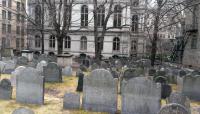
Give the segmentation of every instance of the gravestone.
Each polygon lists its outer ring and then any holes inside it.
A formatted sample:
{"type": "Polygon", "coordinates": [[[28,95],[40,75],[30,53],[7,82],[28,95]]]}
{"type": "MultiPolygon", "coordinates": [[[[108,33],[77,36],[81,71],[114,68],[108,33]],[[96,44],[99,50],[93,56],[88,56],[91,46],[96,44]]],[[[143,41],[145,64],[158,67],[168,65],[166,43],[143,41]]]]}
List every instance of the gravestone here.
{"type": "Polygon", "coordinates": [[[179,75],[177,77],[177,90],[181,92],[183,87],[183,80],[184,76],[188,75],[187,74],[184,70],[180,70],[179,73],[179,75]]]}
{"type": "Polygon", "coordinates": [[[101,61],[101,68],[107,69],[108,67],[109,69],[109,64],[104,61],[101,61]]]}
{"type": "Polygon", "coordinates": [[[167,78],[163,76],[155,76],[154,80],[156,83],[167,84],[167,78]]]}
{"type": "Polygon", "coordinates": [[[14,110],[12,114],[35,114],[32,110],[25,108],[19,108],[15,110],[14,110]]]}
{"type": "Polygon", "coordinates": [[[91,76],[84,77],[83,96],[83,107],[84,109],[99,112],[108,112],[111,114],[115,114],[117,110],[117,101],[118,97],[117,93],[118,93],[117,89],[118,89],[117,85],[117,80],[113,78],[112,74],[108,71],[104,69],[97,69],[93,71],[92,71],[90,75],[91,76]]]}
{"type": "Polygon", "coordinates": [[[16,68],[15,71],[14,70],[11,74],[11,82],[12,86],[16,86],[16,77],[19,76],[19,75],[21,72],[22,71],[27,67],[21,66],[20,66],[16,68]]]}
{"type": "Polygon", "coordinates": [[[41,54],[38,58],[38,62],[45,61],[48,63],[49,61],[49,59],[47,55],[45,54],[41,54]]]}
{"type": "Polygon", "coordinates": [[[172,91],[172,87],[170,85],[166,84],[161,84],[161,98],[164,99],[168,98],[170,95],[172,91]]]}
{"type": "Polygon", "coordinates": [[[182,93],[188,97],[189,98],[193,100],[200,101],[200,88],[199,90],[200,84],[200,76],[198,75],[194,76],[185,76],[183,79],[183,84],[182,93]]]}
{"type": "Polygon", "coordinates": [[[47,66],[47,62],[43,60],[39,62],[36,67],[37,71],[42,75],[44,70],[44,67],[47,66]]]}
{"type": "Polygon", "coordinates": [[[156,74],[156,70],[154,69],[149,69],[148,74],[150,76],[155,76],[156,74]]]}
{"type": "Polygon", "coordinates": [[[144,77],[135,77],[137,78],[133,78],[128,81],[127,84],[123,84],[124,87],[123,88],[121,94],[122,92],[122,113],[120,114],[155,114],[159,111],[161,104],[161,88],[160,84],[157,84],[152,81],[147,79],[144,77]]]}
{"type": "Polygon", "coordinates": [[[50,63],[46,66],[44,66],[43,76],[45,77],[45,82],[62,82],[62,70],[56,63],[52,62],[50,63]]]}
{"type": "Polygon", "coordinates": [[[140,76],[136,73],[136,69],[129,69],[125,70],[122,78],[124,78],[122,79],[127,81],[131,79],[132,78],[134,78],[140,76]]]}
{"type": "Polygon", "coordinates": [[[2,61],[0,61],[0,71],[2,74],[5,70],[6,63],[2,61]]]}
{"type": "Polygon", "coordinates": [[[9,60],[7,61],[3,61],[6,63],[4,71],[5,74],[11,74],[11,72],[13,72],[16,67],[16,64],[14,60],[9,60]]]}
{"type": "Polygon", "coordinates": [[[16,101],[21,103],[36,104],[42,105],[44,102],[44,78],[36,69],[29,67],[25,69],[17,76],[16,93],[16,101]]]}
{"type": "Polygon", "coordinates": [[[83,59],[82,62],[82,64],[88,68],[89,68],[90,64],[90,61],[87,59],[83,59]]]}
{"type": "Polygon", "coordinates": [[[23,56],[21,58],[20,56],[17,60],[17,65],[20,66],[24,66],[28,65],[28,58],[27,58],[23,56]]]}
{"type": "Polygon", "coordinates": [[[72,76],[72,67],[70,66],[65,66],[67,67],[63,68],[62,73],[62,75],[67,76],[72,76]]]}
{"type": "Polygon", "coordinates": [[[83,73],[79,73],[78,76],[78,85],[76,90],[79,92],[82,92],[83,90],[83,86],[84,74],[83,73]]]}
{"type": "Polygon", "coordinates": [[[171,104],[169,104],[161,108],[161,109],[158,114],[189,114],[188,110],[183,106],[179,104],[173,103],[171,104]]]}
{"type": "Polygon", "coordinates": [[[176,103],[181,105],[185,107],[189,110],[190,108],[190,100],[184,95],[179,92],[174,92],[172,93],[171,93],[170,97],[168,99],[168,103],[176,103]]]}
{"type": "Polygon", "coordinates": [[[79,94],[71,93],[67,93],[64,95],[63,108],[66,109],[80,109],[80,95],[79,94]]]}
{"type": "Polygon", "coordinates": [[[57,56],[55,55],[49,55],[47,56],[49,61],[47,62],[57,62],[57,56]]]}
{"type": "Polygon", "coordinates": [[[35,51],[33,54],[33,59],[38,60],[39,56],[40,56],[40,52],[39,51],[35,51]]]}
{"type": "Polygon", "coordinates": [[[12,98],[12,88],[10,80],[6,79],[3,79],[0,83],[0,99],[8,100],[12,98]]]}
{"type": "Polygon", "coordinates": [[[162,70],[158,71],[157,71],[156,75],[159,76],[165,76],[166,75],[166,71],[162,70]]]}
{"type": "Polygon", "coordinates": [[[80,65],[80,69],[84,72],[87,72],[87,67],[83,65],[80,65]]]}

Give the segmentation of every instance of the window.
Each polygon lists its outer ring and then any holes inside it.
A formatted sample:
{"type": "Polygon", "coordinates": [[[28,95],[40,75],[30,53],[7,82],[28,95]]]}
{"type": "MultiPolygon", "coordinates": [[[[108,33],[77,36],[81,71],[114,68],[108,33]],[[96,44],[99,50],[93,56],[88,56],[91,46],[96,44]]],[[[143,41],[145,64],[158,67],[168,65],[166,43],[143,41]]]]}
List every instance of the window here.
{"type": "Polygon", "coordinates": [[[6,34],[6,24],[2,24],[2,34],[6,34]]]}
{"type": "Polygon", "coordinates": [[[105,13],[105,7],[102,5],[100,5],[97,10],[97,25],[98,27],[102,27],[104,25],[105,13]]]}
{"type": "Polygon", "coordinates": [[[16,34],[18,34],[19,36],[20,32],[20,26],[17,26],[16,29],[16,34]]]}
{"type": "Polygon", "coordinates": [[[120,39],[117,37],[116,36],[113,40],[113,51],[119,51],[120,49],[120,39]]]}
{"type": "Polygon", "coordinates": [[[17,16],[17,22],[20,22],[20,14],[15,15],[17,16]]]}
{"type": "Polygon", "coordinates": [[[35,46],[36,48],[40,48],[41,44],[41,39],[39,35],[36,35],[35,38],[35,46]]]}
{"type": "Polygon", "coordinates": [[[68,36],[66,36],[65,39],[65,47],[66,49],[70,49],[71,47],[71,38],[68,36]]]}
{"type": "Polygon", "coordinates": [[[2,19],[6,19],[6,11],[4,10],[2,10],[2,19]]]}
{"type": "Polygon", "coordinates": [[[7,29],[8,33],[11,33],[11,26],[12,25],[8,24],[8,31],[7,29]]]}
{"type": "Polygon", "coordinates": [[[134,0],[133,3],[134,8],[135,7],[139,6],[139,0],[134,0]]]}
{"type": "Polygon", "coordinates": [[[17,2],[17,11],[20,11],[21,7],[20,9],[20,2],[17,2]]]}
{"type": "Polygon", "coordinates": [[[20,47],[20,38],[16,38],[16,48],[19,49],[20,47]]]}
{"type": "Polygon", "coordinates": [[[24,3],[21,3],[21,11],[24,11],[25,9],[25,7],[24,3]]]}
{"type": "Polygon", "coordinates": [[[8,0],[8,7],[10,7],[11,9],[12,5],[12,0],[8,0]]]}
{"type": "Polygon", "coordinates": [[[24,38],[21,38],[21,48],[24,48],[24,38]]]}
{"type": "Polygon", "coordinates": [[[51,48],[55,48],[55,36],[53,35],[51,35],[49,41],[49,47],[51,48]]]}
{"type": "Polygon", "coordinates": [[[40,5],[36,5],[35,10],[35,22],[39,24],[40,26],[42,22],[42,17],[41,10],[42,12],[41,7],[40,5]]]}
{"type": "Polygon", "coordinates": [[[196,49],[197,47],[197,36],[195,35],[194,34],[191,40],[191,49],[196,49]]]}
{"type": "Polygon", "coordinates": [[[132,18],[132,31],[134,32],[138,32],[138,15],[133,15],[132,18]]]}
{"type": "Polygon", "coordinates": [[[81,42],[80,46],[80,50],[87,50],[87,38],[85,36],[81,37],[81,39],[80,44],[81,42]]]}
{"type": "Polygon", "coordinates": [[[25,19],[25,18],[22,14],[21,16],[21,22],[24,23],[25,19]]]}
{"type": "Polygon", "coordinates": [[[9,10],[8,12],[8,20],[11,20],[12,18],[12,14],[9,10]]]}
{"type": "Polygon", "coordinates": [[[4,36],[2,39],[2,48],[6,48],[6,38],[4,36]]]}
{"type": "Polygon", "coordinates": [[[81,8],[81,26],[83,27],[87,27],[88,25],[88,7],[85,5],[84,4],[81,8]]]}
{"type": "Polygon", "coordinates": [[[24,35],[25,31],[24,32],[24,28],[25,27],[21,26],[21,35],[24,35]]]}
{"type": "Polygon", "coordinates": [[[6,0],[2,0],[2,6],[5,7],[6,7],[6,0]]]}
{"type": "Polygon", "coordinates": [[[121,27],[121,23],[122,13],[122,9],[120,5],[116,5],[114,9],[114,27],[121,27]]]}

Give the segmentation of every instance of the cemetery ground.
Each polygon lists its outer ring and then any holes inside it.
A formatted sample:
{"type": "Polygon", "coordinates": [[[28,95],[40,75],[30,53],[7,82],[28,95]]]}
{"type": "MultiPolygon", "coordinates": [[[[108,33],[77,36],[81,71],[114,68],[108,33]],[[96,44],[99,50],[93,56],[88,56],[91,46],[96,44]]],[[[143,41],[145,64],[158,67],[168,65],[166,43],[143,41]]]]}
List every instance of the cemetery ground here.
{"type": "MultiPolygon", "coordinates": [[[[31,109],[37,114],[106,114],[108,113],[93,112],[89,112],[82,110],[64,110],[63,107],[63,98],[65,93],[68,92],[72,92],[72,93],[76,92],[76,90],[78,78],[74,76],[71,77],[63,76],[63,83],[45,83],[45,100],[44,105],[37,105],[25,104],[17,103],[15,99],[16,99],[16,96],[15,89],[13,89],[12,100],[7,101],[5,100],[0,100],[0,114],[10,114],[16,109],[21,107],[25,107],[31,109]]],[[[200,106],[200,102],[191,102],[191,106],[192,114],[199,114],[199,112],[197,112],[197,110],[200,106]]],[[[2,74],[1,77],[1,79],[10,79],[10,75],[6,74],[2,74]]],[[[176,91],[176,85],[172,85],[173,91],[176,91]]],[[[167,103],[165,102],[167,101],[163,100],[161,102],[163,106],[167,103]]],[[[118,100],[118,104],[120,104],[120,102],[122,101],[118,100]]],[[[119,105],[118,110],[122,107],[120,106],[119,105]]]]}

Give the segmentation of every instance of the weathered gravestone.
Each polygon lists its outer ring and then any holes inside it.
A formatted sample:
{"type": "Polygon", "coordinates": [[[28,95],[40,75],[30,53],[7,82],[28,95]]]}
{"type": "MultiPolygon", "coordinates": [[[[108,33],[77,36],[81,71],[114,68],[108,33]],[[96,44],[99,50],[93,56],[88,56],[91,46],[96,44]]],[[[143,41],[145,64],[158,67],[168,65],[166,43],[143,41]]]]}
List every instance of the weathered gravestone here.
{"type": "Polygon", "coordinates": [[[200,101],[200,88],[199,90],[200,84],[200,76],[198,75],[194,76],[185,76],[183,79],[183,84],[182,93],[191,99],[194,100],[200,101]]]}
{"type": "Polygon", "coordinates": [[[44,67],[47,66],[47,62],[43,60],[39,62],[36,67],[37,71],[42,75],[44,70],[44,67]]]}
{"type": "Polygon", "coordinates": [[[8,100],[12,98],[12,88],[10,80],[6,79],[3,79],[0,83],[0,99],[8,100]]]}
{"type": "Polygon", "coordinates": [[[50,55],[46,56],[48,57],[49,62],[57,62],[57,56],[55,55],[50,55]]]}
{"type": "Polygon", "coordinates": [[[15,71],[14,70],[11,74],[11,82],[12,86],[16,86],[16,77],[19,76],[19,75],[21,72],[22,71],[27,67],[21,66],[20,66],[16,68],[15,71]]]}
{"type": "Polygon", "coordinates": [[[72,67],[70,66],[65,66],[67,67],[63,68],[62,73],[63,75],[68,76],[72,76],[72,67]]]}
{"type": "Polygon", "coordinates": [[[133,78],[128,81],[127,84],[123,84],[122,95],[122,113],[120,114],[156,114],[159,110],[161,105],[160,100],[161,102],[161,88],[160,84],[157,84],[152,81],[147,79],[144,77],[135,77],[137,78],[133,78]]]}
{"type": "Polygon", "coordinates": [[[43,75],[45,78],[45,82],[62,82],[62,70],[56,63],[52,62],[50,63],[46,66],[44,68],[43,75]]]}
{"type": "Polygon", "coordinates": [[[84,74],[83,73],[79,73],[78,76],[78,85],[76,90],[79,92],[82,92],[83,90],[83,86],[84,74]]]}
{"type": "Polygon", "coordinates": [[[32,110],[25,108],[19,108],[15,110],[14,110],[12,114],[35,114],[32,110]]]}
{"type": "Polygon", "coordinates": [[[63,108],[66,109],[79,109],[80,107],[80,95],[79,94],[71,93],[67,93],[64,95],[63,108]]]}
{"type": "Polygon", "coordinates": [[[169,104],[161,108],[161,109],[158,114],[189,114],[188,110],[183,106],[179,104],[173,103],[171,104],[169,104]]]}
{"type": "Polygon", "coordinates": [[[174,92],[172,93],[171,94],[167,101],[169,103],[176,103],[181,105],[187,108],[189,112],[190,106],[190,101],[186,96],[181,93],[177,92],[174,92]]]}
{"type": "Polygon", "coordinates": [[[49,59],[47,54],[41,54],[38,58],[38,62],[44,61],[49,62],[49,59]]]}
{"type": "Polygon", "coordinates": [[[14,60],[10,60],[8,61],[3,61],[6,63],[4,71],[5,74],[11,74],[11,72],[13,72],[16,67],[16,64],[14,60]]]}
{"type": "Polygon", "coordinates": [[[20,56],[17,60],[17,65],[20,66],[24,66],[28,65],[28,58],[27,58],[23,56],[21,58],[20,56]]]}
{"type": "Polygon", "coordinates": [[[184,76],[188,75],[187,74],[184,70],[180,70],[179,73],[179,75],[177,77],[177,90],[181,92],[183,87],[183,80],[184,76]]]}
{"type": "Polygon", "coordinates": [[[38,104],[42,105],[44,102],[44,78],[36,69],[29,67],[25,69],[17,76],[16,94],[16,101],[22,103],[38,104]]]}
{"type": "Polygon", "coordinates": [[[134,78],[140,76],[136,73],[136,69],[129,69],[125,70],[122,78],[124,78],[122,79],[127,81],[131,79],[132,78],[134,78]]]}
{"type": "Polygon", "coordinates": [[[108,71],[104,69],[99,69],[92,71],[90,76],[84,77],[83,96],[83,107],[84,109],[99,112],[108,112],[112,114],[114,114],[117,110],[117,97],[118,99],[117,90],[117,80],[113,78],[112,74],[108,71]]]}

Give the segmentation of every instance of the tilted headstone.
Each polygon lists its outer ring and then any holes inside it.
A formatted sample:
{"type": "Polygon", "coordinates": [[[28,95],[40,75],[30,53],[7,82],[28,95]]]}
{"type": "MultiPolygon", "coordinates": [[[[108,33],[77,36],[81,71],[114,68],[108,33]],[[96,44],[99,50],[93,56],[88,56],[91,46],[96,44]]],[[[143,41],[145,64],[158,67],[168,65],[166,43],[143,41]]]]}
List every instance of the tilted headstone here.
{"type": "Polygon", "coordinates": [[[83,90],[83,86],[84,74],[83,73],[79,73],[78,76],[78,85],[76,90],[79,92],[82,92],[83,90]]]}
{"type": "Polygon", "coordinates": [[[28,58],[27,58],[23,56],[21,58],[20,56],[17,60],[17,65],[20,66],[24,66],[28,65],[28,58]]]}
{"type": "Polygon", "coordinates": [[[46,66],[44,68],[43,75],[45,78],[45,82],[62,82],[62,70],[56,63],[52,62],[50,63],[46,66]]]}
{"type": "Polygon", "coordinates": [[[0,83],[0,99],[8,100],[12,98],[12,88],[10,80],[6,79],[3,79],[0,83]]]}
{"type": "Polygon", "coordinates": [[[173,103],[171,104],[169,104],[161,108],[161,109],[158,114],[189,114],[188,110],[183,106],[179,104],[173,103]]]}
{"type": "Polygon", "coordinates": [[[111,73],[108,71],[104,69],[97,69],[91,72],[90,76],[84,77],[83,96],[83,107],[84,109],[99,112],[108,112],[112,114],[116,113],[117,109],[117,101],[118,97],[117,92],[118,94],[117,88],[118,90],[117,83],[117,79],[114,79],[111,73]]]}
{"type": "Polygon", "coordinates": [[[67,93],[64,95],[63,108],[66,109],[80,109],[80,94],[71,93],[67,93]]]}
{"type": "Polygon", "coordinates": [[[14,110],[12,114],[35,114],[32,110],[25,108],[19,108],[15,110],[14,110]]]}
{"type": "Polygon", "coordinates": [[[36,69],[29,67],[25,69],[17,76],[16,94],[16,101],[22,103],[34,104],[38,104],[40,105],[44,104],[44,78],[36,69]]]}
{"type": "Polygon", "coordinates": [[[20,66],[16,68],[15,71],[14,70],[11,74],[11,82],[12,86],[16,86],[16,77],[19,76],[19,75],[21,72],[22,71],[27,67],[21,66],[20,66]]]}
{"type": "Polygon", "coordinates": [[[62,69],[62,75],[67,76],[72,76],[72,67],[70,66],[66,66],[66,67],[62,69]]]}
{"type": "Polygon", "coordinates": [[[160,84],[157,84],[152,81],[147,79],[144,77],[135,77],[137,78],[133,78],[128,81],[127,84],[123,84],[122,96],[122,113],[120,114],[155,114],[159,111],[161,104],[161,88],[160,84]]]}
{"type": "Polygon", "coordinates": [[[171,93],[171,94],[167,101],[169,102],[167,103],[176,103],[182,105],[188,109],[189,111],[190,107],[190,101],[186,96],[181,93],[177,92],[175,92],[171,93]]]}
{"type": "Polygon", "coordinates": [[[200,101],[200,88],[199,90],[200,84],[200,76],[198,75],[194,76],[185,76],[183,79],[183,84],[182,93],[191,99],[194,100],[200,101]]]}
{"type": "Polygon", "coordinates": [[[36,68],[41,75],[43,74],[44,69],[45,65],[46,67],[48,63],[45,61],[44,60],[40,61],[37,65],[36,68]]]}

